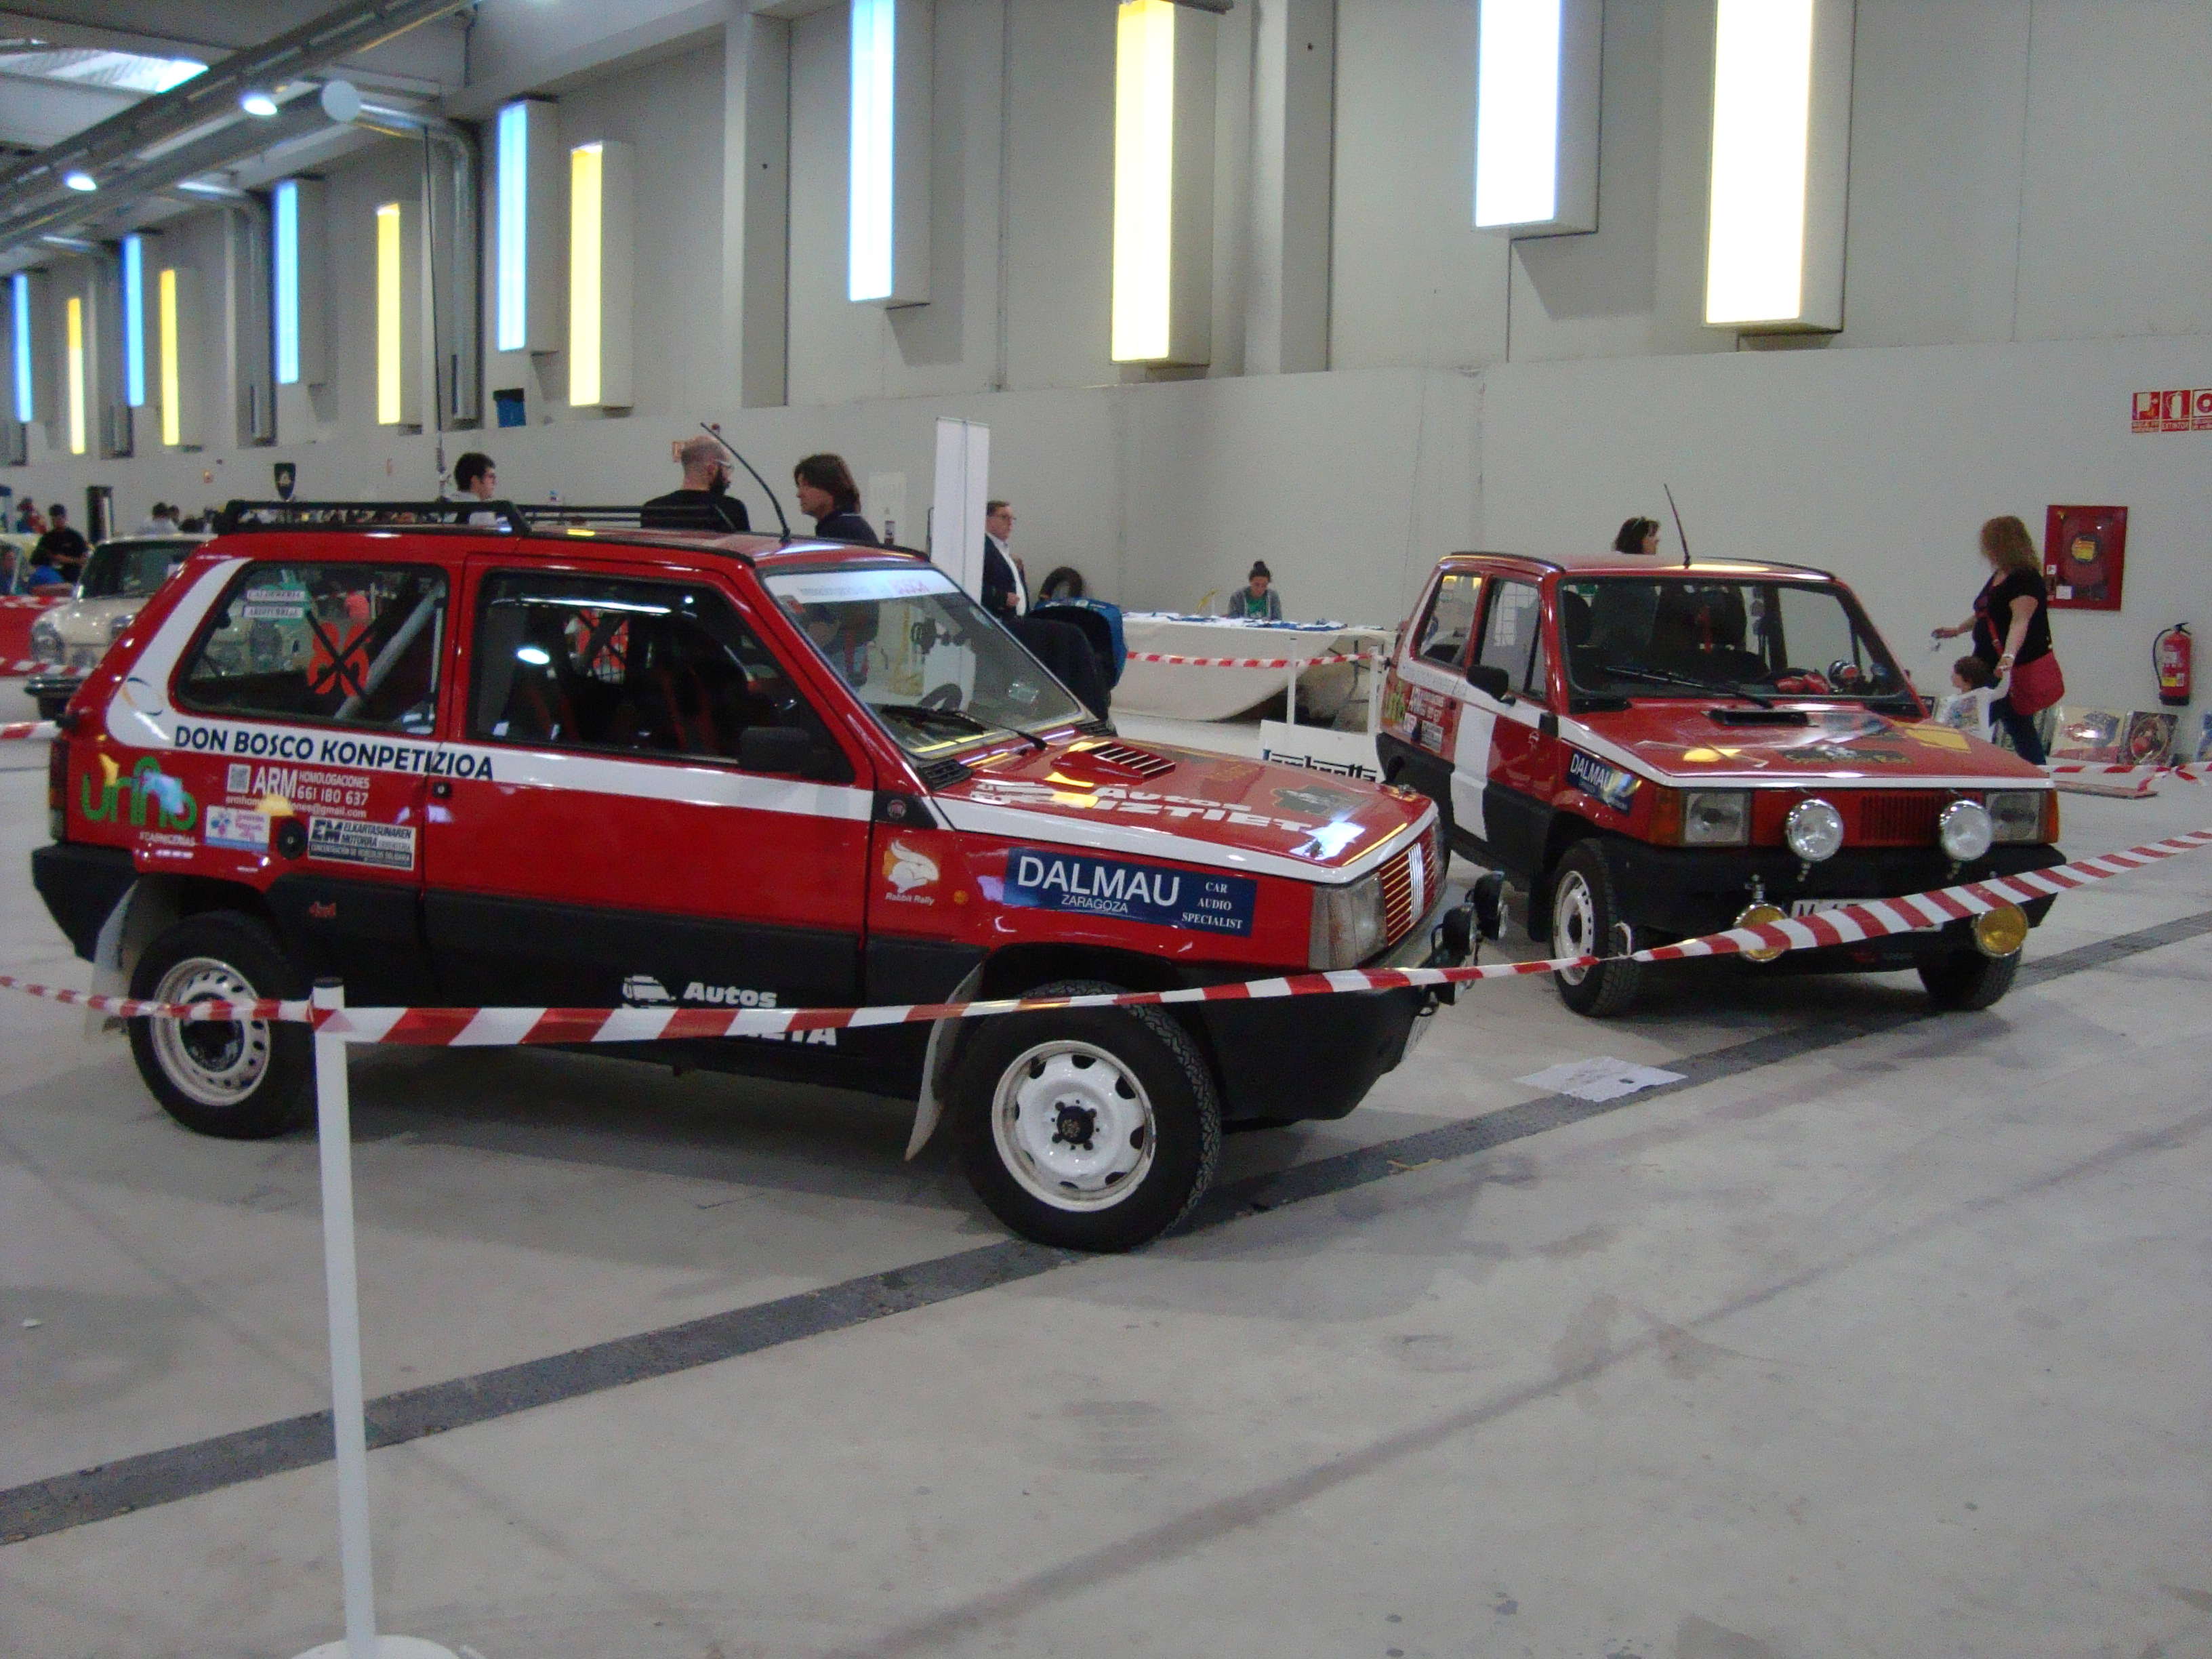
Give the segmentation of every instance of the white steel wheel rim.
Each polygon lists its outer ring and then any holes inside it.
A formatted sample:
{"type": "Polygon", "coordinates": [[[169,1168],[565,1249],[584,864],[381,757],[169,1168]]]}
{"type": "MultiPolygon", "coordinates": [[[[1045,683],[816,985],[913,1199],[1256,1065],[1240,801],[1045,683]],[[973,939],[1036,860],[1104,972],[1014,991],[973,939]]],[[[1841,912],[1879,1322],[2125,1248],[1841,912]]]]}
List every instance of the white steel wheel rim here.
{"type": "MultiPolygon", "coordinates": [[[[163,1071],[173,1085],[198,1104],[218,1108],[237,1105],[252,1094],[265,1075],[274,1051],[270,1024],[260,1021],[232,1022],[152,1020],[152,1042],[163,1071]]],[[[165,1004],[257,1000],[259,994],[235,968],[216,958],[195,957],[177,963],[160,980],[150,1000],[165,1004]]]]}
{"type": "MultiPolygon", "coordinates": [[[[1578,871],[1571,871],[1563,877],[1554,895],[1553,939],[1554,957],[1565,957],[1597,955],[1595,898],[1585,877],[1578,871]]],[[[1579,986],[1590,970],[1587,966],[1558,969],[1560,979],[1568,985],[1579,986]]]]}
{"type": "Polygon", "coordinates": [[[1148,1095],[1133,1070],[1109,1050],[1091,1043],[1065,1039],[1038,1044],[1021,1054],[1002,1072],[991,1107],[995,1146],[1003,1165],[1028,1194],[1056,1209],[1092,1212],[1118,1205],[1140,1187],[1157,1155],[1157,1122],[1148,1095]]]}

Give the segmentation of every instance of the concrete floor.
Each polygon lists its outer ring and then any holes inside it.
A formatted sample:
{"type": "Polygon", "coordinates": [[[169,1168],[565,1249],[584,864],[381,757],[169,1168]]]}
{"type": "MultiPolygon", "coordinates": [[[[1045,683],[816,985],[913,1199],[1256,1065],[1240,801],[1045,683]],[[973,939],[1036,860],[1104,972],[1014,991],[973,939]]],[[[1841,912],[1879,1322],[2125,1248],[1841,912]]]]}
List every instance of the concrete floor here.
{"type": "MultiPolygon", "coordinates": [[[[956,1253],[1019,1268],[1004,1282],[687,1369],[411,1440],[374,1455],[382,1624],[493,1659],[1121,1653],[1777,1659],[1844,1655],[2212,1656],[2212,1117],[2203,1030],[2212,963],[2212,851],[2065,900],[2029,948],[2045,972],[1989,1014],[1924,1020],[1911,980],[1675,977],[1625,1022],[1582,1022],[1534,980],[1479,988],[1345,1123],[1232,1137],[1217,1218],[1137,1256],[1057,1266],[1008,1248],[940,1154],[901,1164],[906,1117],[894,1104],[548,1054],[369,1052],[354,1062],[365,1329],[372,1395],[483,1372],[834,1285],[846,1301],[941,1280],[956,1253]],[[1577,1120],[1515,1078],[1600,1054],[1658,1064],[1713,1054],[1683,1086],[1577,1120]],[[2201,927],[2163,945],[2134,935],[2186,917],[2201,927]]],[[[122,1044],[70,1011],[0,993],[0,1516],[31,1483],[313,1412],[327,1401],[313,1144],[204,1141],[175,1128],[139,1086],[122,1044]]],[[[0,1546],[0,1653],[14,1659],[283,1659],[338,1633],[331,1468],[319,1462],[0,1546]]],[[[2148,804],[2069,799],[2067,846],[2088,853],[2212,823],[2212,791],[2176,786],[2148,804]]],[[[0,970],[85,981],[22,879],[0,885],[0,970]]],[[[19,872],[43,824],[43,757],[1,757],[0,859],[19,872]]]]}

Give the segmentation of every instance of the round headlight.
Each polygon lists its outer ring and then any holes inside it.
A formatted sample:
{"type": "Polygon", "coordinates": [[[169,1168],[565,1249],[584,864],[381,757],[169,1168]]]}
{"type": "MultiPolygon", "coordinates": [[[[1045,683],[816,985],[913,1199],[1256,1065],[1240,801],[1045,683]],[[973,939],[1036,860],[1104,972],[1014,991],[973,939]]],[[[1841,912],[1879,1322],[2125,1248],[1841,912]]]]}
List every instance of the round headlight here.
{"type": "Polygon", "coordinates": [[[132,613],[125,613],[112,619],[108,626],[108,638],[111,642],[127,630],[135,618],[132,613]]]}
{"type": "Polygon", "coordinates": [[[1840,811],[1826,800],[1816,798],[1800,802],[1788,813],[1784,825],[1784,841],[1791,851],[1806,862],[1820,862],[1832,857],[1841,848],[1845,835],[1840,811]]]}
{"type": "Polygon", "coordinates": [[[1990,848],[1994,837],[1994,825],[1988,811],[1978,802],[1962,799],[1953,802],[1942,811],[1938,822],[1938,841],[1947,855],[1963,864],[1981,858],[1990,848]]]}
{"type": "Polygon", "coordinates": [[[62,660],[64,650],[58,630],[51,620],[42,617],[34,622],[30,630],[30,645],[33,657],[43,662],[62,660]]]}

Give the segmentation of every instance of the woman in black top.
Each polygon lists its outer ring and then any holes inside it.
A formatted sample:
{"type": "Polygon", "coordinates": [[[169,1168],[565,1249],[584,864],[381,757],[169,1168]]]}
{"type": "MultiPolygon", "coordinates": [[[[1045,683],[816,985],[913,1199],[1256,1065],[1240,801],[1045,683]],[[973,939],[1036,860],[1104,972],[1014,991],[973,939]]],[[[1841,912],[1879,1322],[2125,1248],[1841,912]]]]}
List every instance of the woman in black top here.
{"type": "Polygon", "coordinates": [[[795,489],[800,510],[814,519],[817,536],[880,546],[880,538],[860,513],[860,493],[843,458],[833,453],[819,453],[805,458],[793,468],[795,489]]]}
{"type": "MultiPolygon", "coordinates": [[[[2024,523],[2014,515],[1990,519],[1982,527],[1979,547],[1993,572],[1974,601],[1972,618],[1958,625],[1933,630],[1936,638],[1947,639],[1970,633],[1973,635],[1973,655],[1989,665],[1995,677],[2003,678],[2019,667],[2052,653],[2046,591],[2038,556],[2024,523]]],[[[2008,695],[1990,704],[1990,715],[2008,733],[2018,753],[2033,764],[2043,765],[2047,758],[2032,714],[2017,710],[2008,695]]]]}

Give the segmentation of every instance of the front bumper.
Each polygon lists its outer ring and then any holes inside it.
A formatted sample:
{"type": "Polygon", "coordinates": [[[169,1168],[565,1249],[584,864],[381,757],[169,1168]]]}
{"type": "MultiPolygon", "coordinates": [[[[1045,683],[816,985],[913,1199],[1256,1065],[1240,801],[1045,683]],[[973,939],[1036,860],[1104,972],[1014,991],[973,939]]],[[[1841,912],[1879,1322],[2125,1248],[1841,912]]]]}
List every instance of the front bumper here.
{"type": "Polygon", "coordinates": [[[85,674],[73,671],[53,669],[45,669],[27,676],[24,688],[33,698],[40,702],[55,699],[65,702],[73,696],[87,678],[85,674]]]}
{"type": "MultiPolygon", "coordinates": [[[[1935,848],[1846,848],[1829,860],[1807,867],[1793,854],[1780,848],[1720,849],[1663,848],[1617,838],[1600,841],[1627,921],[1642,945],[1724,931],[1756,897],[1788,910],[1799,900],[1880,899],[1907,896],[1996,876],[2014,875],[2062,863],[2064,854],[2048,844],[1999,846],[1970,866],[1960,866],[1935,848]]],[[[1881,969],[1911,965],[1929,955],[1972,947],[1970,924],[1961,922],[1939,930],[1896,935],[1850,946],[1788,953],[1768,970],[1832,972],[1843,968],[1881,969]]],[[[2046,897],[2022,906],[2032,923],[2039,924],[2051,903],[2046,897]]]]}
{"type": "MultiPolygon", "coordinates": [[[[1199,1003],[1191,1006],[1218,1063],[1224,1119],[1337,1119],[1352,1111],[1376,1081],[1404,1060],[1420,1019],[1443,1000],[1436,991],[1410,988],[1280,999],[1199,1003]]],[[[1450,906],[1442,898],[1389,951],[1361,965],[1370,969],[1455,965],[1473,954],[1438,944],[1433,938],[1450,906]]]]}

